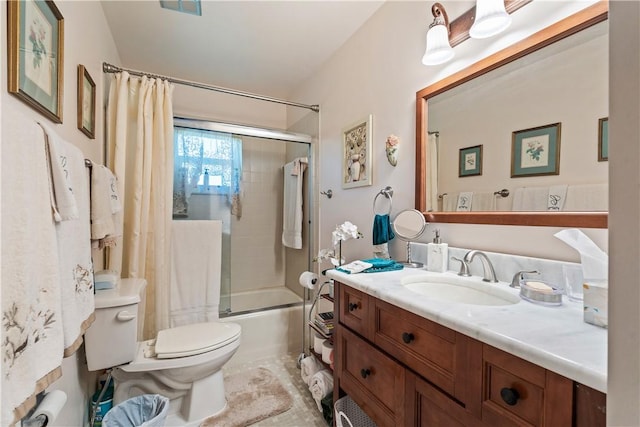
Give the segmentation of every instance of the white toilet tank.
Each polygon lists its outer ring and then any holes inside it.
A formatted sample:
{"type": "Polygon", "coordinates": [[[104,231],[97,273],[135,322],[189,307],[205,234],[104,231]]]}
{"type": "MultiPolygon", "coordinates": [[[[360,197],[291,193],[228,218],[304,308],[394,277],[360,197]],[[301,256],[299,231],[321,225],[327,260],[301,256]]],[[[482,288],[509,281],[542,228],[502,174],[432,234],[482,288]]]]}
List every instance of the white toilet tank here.
{"type": "Polygon", "coordinates": [[[90,371],[105,369],[131,362],[135,357],[137,349],[137,343],[138,323],[143,321],[141,304],[143,292],[147,281],[143,279],[121,279],[116,288],[96,291],[95,298],[95,320],[85,334],[85,349],[88,367],[90,371]]]}

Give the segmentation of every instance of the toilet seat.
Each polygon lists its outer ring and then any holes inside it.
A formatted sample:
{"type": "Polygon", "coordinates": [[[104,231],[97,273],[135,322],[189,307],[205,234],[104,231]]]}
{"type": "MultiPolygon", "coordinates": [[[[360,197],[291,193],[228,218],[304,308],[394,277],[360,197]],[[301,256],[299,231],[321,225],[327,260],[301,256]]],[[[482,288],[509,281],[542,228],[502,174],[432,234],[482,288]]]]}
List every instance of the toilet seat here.
{"type": "Polygon", "coordinates": [[[241,331],[240,325],[233,323],[211,322],[204,322],[176,327],[159,331],[157,335],[155,346],[156,357],[160,359],[166,359],[192,356],[211,351],[224,346],[233,341],[240,335],[241,331]]]}

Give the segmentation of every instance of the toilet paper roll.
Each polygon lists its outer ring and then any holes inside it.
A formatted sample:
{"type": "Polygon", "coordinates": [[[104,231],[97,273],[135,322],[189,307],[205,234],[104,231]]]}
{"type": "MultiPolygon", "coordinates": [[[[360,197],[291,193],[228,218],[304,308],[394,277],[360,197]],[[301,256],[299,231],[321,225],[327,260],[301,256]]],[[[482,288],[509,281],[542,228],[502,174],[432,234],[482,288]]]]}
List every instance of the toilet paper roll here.
{"type": "Polygon", "coordinates": [[[323,343],[325,340],[318,332],[314,333],[314,351],[319,354],[322,354],[322,349],[323,343]]]}
{"type": "Polygon", "coordinates": [[[314,273],[309,271],[306,271],[301,274],[299,278],[299,282],[302,286],[313,290],[320,281],[318,275],[314,273]]]}
{"type": "Polygon", "coordinates": [[[53,390],[45,395],[39,406],[35,410],[30,419],[34,419],[42,415],[47,416],[47,424],[52,424],[59,414],[66,402],[67,398],[67,394],[60,390],[53,390]]]}
{"type": "Polygon", "coordinates": [[[322,359],[324,363],[330,364],[331,362],[331,354],[333,351],[333,345],[327,340],[325,340],[322,344],[322,359]]]}

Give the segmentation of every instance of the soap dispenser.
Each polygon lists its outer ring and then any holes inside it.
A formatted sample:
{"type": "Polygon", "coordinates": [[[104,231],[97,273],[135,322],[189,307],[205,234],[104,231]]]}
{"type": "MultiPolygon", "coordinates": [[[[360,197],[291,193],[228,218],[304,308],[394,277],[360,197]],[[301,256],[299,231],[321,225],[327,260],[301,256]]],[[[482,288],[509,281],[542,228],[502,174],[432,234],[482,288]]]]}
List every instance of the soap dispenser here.
{"type": "Polygon", "coordinates": [[[437,228],[435,231],[434,229],[435,236],[432,242],[427,244],[427,270],[434,272],[446,272],[448,265],[448,243],[441,243],[440,232],[437,228]]]}

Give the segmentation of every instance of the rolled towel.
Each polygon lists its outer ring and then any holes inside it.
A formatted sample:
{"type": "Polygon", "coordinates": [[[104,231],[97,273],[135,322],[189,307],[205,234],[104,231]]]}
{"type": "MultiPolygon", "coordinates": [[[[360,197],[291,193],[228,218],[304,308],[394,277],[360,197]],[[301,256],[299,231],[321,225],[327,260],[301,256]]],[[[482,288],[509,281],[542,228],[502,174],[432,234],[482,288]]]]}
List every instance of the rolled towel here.
{"type": "Polygon", "coordinates": [[[329,394],[333,389],[333,377],[331,372],[326,369],[322,369],[311,377],[309,385],[309,389],[317,405],[319,411],[322,412],[322,406],[321,402],[323,398],[329,394]]]}
{"type": "Polygon", "coordinates": [[[311,377],[316,373],[323,369],[323,365],[319,362],[315,356],[308,356],[301,361],[301,376],[304,382],[309,386],[311,377]]]}

